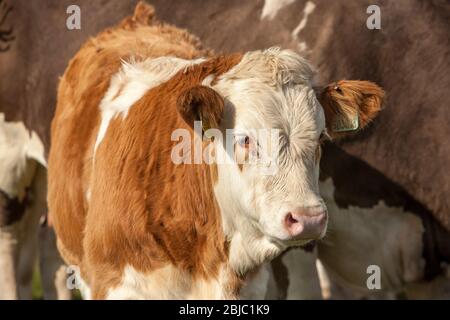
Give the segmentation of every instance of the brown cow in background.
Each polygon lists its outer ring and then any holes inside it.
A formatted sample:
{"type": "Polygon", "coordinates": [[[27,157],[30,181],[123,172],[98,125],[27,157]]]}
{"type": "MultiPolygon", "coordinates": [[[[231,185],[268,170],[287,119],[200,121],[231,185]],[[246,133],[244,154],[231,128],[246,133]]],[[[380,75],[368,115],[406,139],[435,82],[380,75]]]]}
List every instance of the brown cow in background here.
{"type": "MultiPolygon", "coordinates": [[[[151,2],[162,20],[188,29],[199,37],[205,46],[221,51],[252,50],[277,45],[300,51],[316,65],[321,76],[319,83],[341,78],[360,78],[375,81],[384,87],[388,96],[387,109],[365,134],[325,147],[322,163],[324,197],[328,199],[331,218],[330,233],[318,246],[317,253],[331,282],[342,288],[357,288],[363,291],[355,296],[377,293],[366,289],[367,266],[380,265],[383,290],[397,293],[405,292],[407,297],[443,297],[448,282],[445,278],[445,264],[450,260],[449,179],[443,170],[449,166],[449,145],[446,141],[449,134],[447,89],[450,85],[449,3],[445,1],[348,1],[330,2],[325,0],[249,1],[188,1],[156,0],[151,2]],[[371,30],[366,27],[367,7],[375,3],[381,8],[381,30],[371,30]]],[[[132,12],[136,2],[112,1],[104,3],[89,1],[31,1],[17,0],[6,20],[14,29],[14,41],[7,41],[8,51],[0,54],[0,112],[5,114],[5,121],[22,121],[28,130],[33,130],[47,149],[49,144],[49,123],[54,110],[57,82],[68,61],[84,40],[132,12]],[[66,30],[66,7],[77,3],[81,9],[81,30],[66,30]]],[[[271,297],[317,297],[321,295],[314,255],[293,250],[272,263],[274,278],[270,281],[271,297]]],[[[42,162],[40,157],[30,153],[31,162],[42,162]]],[[[321,270],[322,287],[327,289],[324,274],[321,270]]],[[[342,293],[332,289],[332,298],[342,293]]]]}

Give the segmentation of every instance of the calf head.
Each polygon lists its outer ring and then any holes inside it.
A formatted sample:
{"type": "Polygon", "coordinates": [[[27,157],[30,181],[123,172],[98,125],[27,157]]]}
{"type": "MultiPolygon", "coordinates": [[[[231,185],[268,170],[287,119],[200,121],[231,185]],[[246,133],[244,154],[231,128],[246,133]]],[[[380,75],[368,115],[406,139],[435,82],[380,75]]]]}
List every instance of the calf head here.
{"type": "MultiPolygon", "coordinates": [[[[273,48],[265,51],[250,52],[242,56],[241,60],[228,71],[216,77],[212,73],[205,78],[203,85],[184,92],[178,102],[178,108],[186,121],[203,120],[203,131],[206,137],[213,140],[215,163],[218,173],[214,188],[216,199],[220,207],[225,235],[230,239],[239,239],[240,245],[255,260],[255,256],[267,258],[267,249],[275,254],[288,246],[303,245],[312,240],[322,238],[326,232],[327,222],[327,210],[318,190],[319,164],[321,153],[320,144],[325,139],[338,137],[364,127],[380,110],[384,92],[373,83],[362,81],[341,81],[326,87],[318,92],[312,87],[313,70],[303,58],[291,51],[273,48]]],[[[234,246],[231,240],[231,250],[239,250],[234,246]]]]}

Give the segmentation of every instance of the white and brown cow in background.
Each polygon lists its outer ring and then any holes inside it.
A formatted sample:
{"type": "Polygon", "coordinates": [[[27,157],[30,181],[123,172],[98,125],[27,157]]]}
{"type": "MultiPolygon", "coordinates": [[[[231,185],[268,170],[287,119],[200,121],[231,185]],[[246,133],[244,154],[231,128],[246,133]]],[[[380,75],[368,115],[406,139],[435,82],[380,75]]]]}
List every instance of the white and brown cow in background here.
{"type": "Polygon", "coordinates": [[[50,122],[55,109],[58,78],[63,72],[70,58],[87,38],[114,22],[118,22],[125,15],[133,10],[135,3],[128,3],[117,1],[105,4],[100,2],[90,3],[92,10],[83,14],[83,31],[69,31],[66,26],[67,15],[66,10],[72,1],[53,1],[1,0],[0,5],[0,271],[0,299],[30,299],[32,274],[38,257],[44,299],[70,299],[70,293],[66,287],[66,273],[56,248],[55,236],[45,216],[47,211],[46,200],[46,157],[49,145],[50,122]]]}
{"type": "Polygon", "coordinates": [[[86,42],[70,62],[60,82],[56,112],[52,124],[52,143],[49,154],[48,191],[49,214],[58,238],[58,247],[66,262],[80,267],[85,297],[97,299],[210,299],[237,298],[248,274],[289,247],[303,245],[326,235],[327,212],[318,190],[320,142],[328,136],[333,137],[358,114],[360,128],[364,127],[380,110],[384,91],[372,83],[363,81],[343,81],[321,90],[317,97],[312,85],[313,71],[307,62],[293,51],[274,48],[242,54],[214,55],[203,49],[197,39],[183,30],[155,21],[152,7],[140,2],[134,15],[86,42]],[[259,161],[269,154],[268,146],[254,130],[279,131],[274,142],[276,171],[264,174],[267,163],[259,161]],[[192,164],[192,152],[198,143],[216,160],[192,164]],[[179,142],[178,130],[187,131],[188,151],[181,154],[174,151],[179,142]],[[215,139],[203,138],[203,132],[195,132],[194,121],[202,121],[204,134],[215,139]],[[174,152],[181,157],[181,162],[174,161],[174,152]],[[255,156],[257,163],[244,161],[255,156]],[[226,131],[234,129],[231,137],[226,131]]]}
{"type": "MultiPolygon", "coordinates": [[[[70,299],[70,293],[65,286],[65,270],[61,259],[56,249],[54,232],[47,225],[45,217],[47,209],[46,202],[46,161],[44,155],[44,145],[35,131],[28,130],[22,121],[11,121],[11,109],[20,114],[15,103],[10,105],[3,97],[7,96],[0,95],[0,154],[0,299],[32,299],[32,277],[39,257],[40,274],[44,297],[48,299],[70,299]]],[[[6,2],[0,0],[0,63],[2,72],[10,60],[11,52],[14,52],[17,29],[13,28],[12,23],[13,19],[8,19],[14,8],[6,2]]],[[[2,89],[7,88],[4,84],[8,81],[13,82],[12,78],[2,76],[1,85],[2,89]]],[[[15,96],[16,101],[21,98],[15,96]]]]}

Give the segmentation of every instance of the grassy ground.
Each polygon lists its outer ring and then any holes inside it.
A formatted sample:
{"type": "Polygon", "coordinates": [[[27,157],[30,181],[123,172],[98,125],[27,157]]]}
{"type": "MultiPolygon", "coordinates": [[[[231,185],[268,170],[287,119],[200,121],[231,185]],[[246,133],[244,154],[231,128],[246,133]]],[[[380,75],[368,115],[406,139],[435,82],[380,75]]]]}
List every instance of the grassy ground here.
{"type": "Polygon", "coordinates": [[[43,293],[41,284],[41,280],[38,266],[36,266],[34,272],[33,271],[32,285],[33,291],[32,289],[32,294],[33,300],[42,300],[43,298],[43,293]]]}
{"type": "MultiPolygon", "coordinates": [[[[43,298],[43,291],[41,283],[41,279],[38,265],[37,265],[33,273],[32,284],[32,296],[33,300],[42,300],[43,298]]],[[[77,290],[73,290],[72,295],[72,299],[79,300],[81,300],[81,295],[79,291],[77,290]]]]}

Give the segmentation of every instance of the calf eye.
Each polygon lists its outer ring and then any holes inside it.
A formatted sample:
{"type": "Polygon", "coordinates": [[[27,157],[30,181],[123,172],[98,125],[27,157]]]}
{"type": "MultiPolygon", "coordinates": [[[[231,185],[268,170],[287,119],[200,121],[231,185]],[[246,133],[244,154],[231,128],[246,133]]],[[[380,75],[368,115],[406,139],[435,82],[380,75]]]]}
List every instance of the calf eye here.
{"type": "Polygon", "coordinates": [[[342,95],[343,93],[342,89],[337,85],[335,85],[334,88],[334,90],[338,92],[338,93],[342,95]]]}
{"type": "Polygon", "coordinates": [[[237,142],[241,147],[245,148],[249,148],[251,143],[251,140],[249,136],[240,136],[238,137],[237,138],[237,142]]]}

